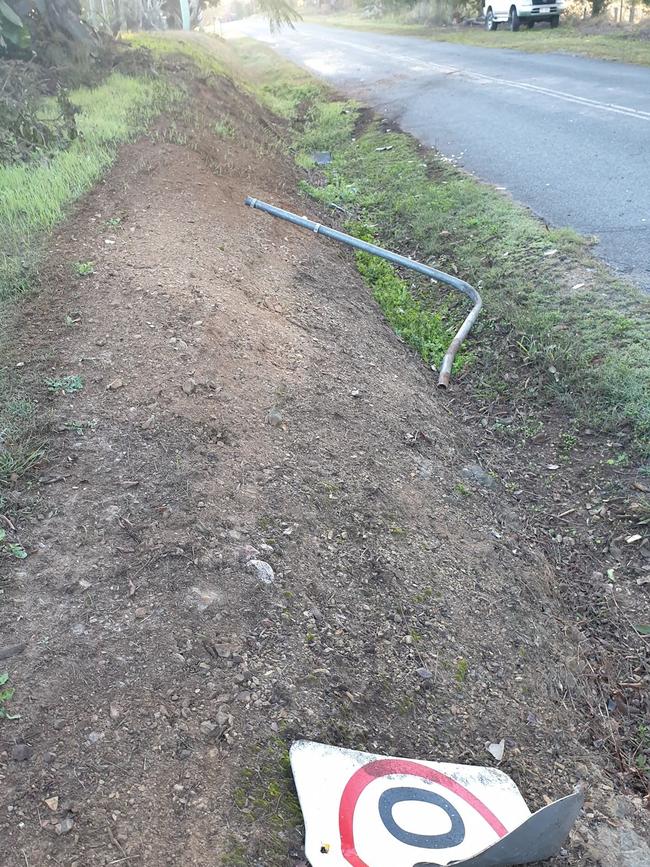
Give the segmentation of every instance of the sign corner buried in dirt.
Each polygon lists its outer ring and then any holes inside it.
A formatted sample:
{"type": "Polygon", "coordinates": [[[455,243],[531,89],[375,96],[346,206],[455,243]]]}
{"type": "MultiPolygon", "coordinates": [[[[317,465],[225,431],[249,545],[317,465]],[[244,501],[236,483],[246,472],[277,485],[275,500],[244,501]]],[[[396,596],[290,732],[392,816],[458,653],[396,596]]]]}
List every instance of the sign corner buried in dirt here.
{"type": "Polygon", "coordinates": [[[585,796],[579,790],[532,814],[515,784],[504,772],[494,768],[386,757],[300,740],[290,748],[291,765],[305,824],[305,853],[312,867],[445,867],[452,864],[464,867],[495,867],[528,863],[549,858],[561,848],[579,813],[585,796]]]}

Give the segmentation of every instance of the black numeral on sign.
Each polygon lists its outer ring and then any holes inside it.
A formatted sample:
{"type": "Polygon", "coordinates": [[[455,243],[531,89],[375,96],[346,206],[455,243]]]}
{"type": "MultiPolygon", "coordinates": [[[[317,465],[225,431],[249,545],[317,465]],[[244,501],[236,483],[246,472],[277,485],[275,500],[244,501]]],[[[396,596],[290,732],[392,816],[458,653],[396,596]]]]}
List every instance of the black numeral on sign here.
{"type": "Polygon", "coordinates": [[[384,791],[380,797],[378,806],[380,817],[384,825],[391,835],[406,845],[428,849],[441,849],[454,847],[462,843],[465,837],[465,828],[464,823],[459,813],[453,805],[443,797],[434,792],[412,787],[397,787],[384,791]],[[429,835],[418,834],[406,831],[398,825],[393,816],[394,805],[406,801],[418,801],[434,805],[442,809],[447,815],[452,823],[449,831],[443,834],[429,835]]]}

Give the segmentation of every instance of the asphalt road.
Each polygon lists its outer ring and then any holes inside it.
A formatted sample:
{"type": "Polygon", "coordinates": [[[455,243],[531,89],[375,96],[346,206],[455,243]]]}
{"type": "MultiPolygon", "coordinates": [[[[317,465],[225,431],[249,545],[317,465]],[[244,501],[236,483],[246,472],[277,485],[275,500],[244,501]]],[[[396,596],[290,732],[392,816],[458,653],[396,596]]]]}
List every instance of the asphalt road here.
{"type": "MultiPolygon", "coordinates": [[[[595,251],[615,268],[650,290],[650,68],[555,54],[530,54],[305,24],[273,34],[261,19],[249,19],[227,26],[227,35],[247,35],[266,42],[280,53],[362,101],[482,179],[502,187],[552,225],[574,227],[578,232],[600,238],[595,251]]],[[[512,34],[513,45],[522,34],[512,34]]]]}

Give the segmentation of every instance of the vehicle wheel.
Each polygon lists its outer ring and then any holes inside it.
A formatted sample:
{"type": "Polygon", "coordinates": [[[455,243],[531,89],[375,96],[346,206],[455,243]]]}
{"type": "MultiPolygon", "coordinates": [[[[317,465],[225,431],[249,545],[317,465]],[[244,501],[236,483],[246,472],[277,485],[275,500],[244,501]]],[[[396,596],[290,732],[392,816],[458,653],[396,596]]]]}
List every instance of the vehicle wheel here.
{"type": "Polygon", "coordinates": [[[530,30],[531,29],[533,29],[535,22],[534,20],[527,20],[526,23],[526,28],[530,30]]]}
{"type": "Polygon", "coordinates": [[[551,17],[550,22],[550,27],[553,28],[557,28],[559,25],[559,15],[555,15],[551,17]]]}
{"type": "Polygon", "coordinates": [[[494,20],[494,16],[493,12],[491,8],[489,8],[486,15],[486,29],[489,31],[496,31],[498,27],[498,23],[494,20]]]}
{"type": "Polygon", "coordinates": [[[514,32],[518,31],[520,27],[520,20],[515,6],[512,6],[510,10],[509,20],[508,18],[510,30],[514,32]]]}

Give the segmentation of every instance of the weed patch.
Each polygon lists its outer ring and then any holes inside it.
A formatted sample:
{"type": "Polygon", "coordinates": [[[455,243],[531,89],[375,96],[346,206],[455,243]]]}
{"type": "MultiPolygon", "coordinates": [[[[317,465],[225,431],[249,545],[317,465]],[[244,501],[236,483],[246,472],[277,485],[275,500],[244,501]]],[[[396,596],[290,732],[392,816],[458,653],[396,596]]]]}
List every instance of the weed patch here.
{"type": "Polygon", "coordinates": [[[73,393],[81,390],[84,384],[83,380],[80,376],[75,374],[58,378],[50,378],[45,381],[48,389],[51,393],[64,395],[73,393]]]}
{"type": "MultiPolygon", "coordinates": [[[[448,312],[446,308],[436,311],[426,309],[417,298],[407,282],[398,276],[396,269],[387,262],[371,254],[358,251],[355,253],[358,270],[372,290],[373,295],[395,332],[418,352],[426,363],[435,366],[439,365],[454,334],[448,323],[448,312]]],[[[364,240],[374,243],[375,239],[369,228],[357,223],[348,226],[350,233],[364,240]]],[[[467,355],[461,352],[456,356],[454,370],[459,371],[466,361],[467,355]]]]}
{"type": "Polygon", "coordinates": [[[13,720],[19,719],[19,716],[11,714],[5,704],[12,699],[15,691],[14,688],[5,686],[9,679],[9,673],[5,672],[0,674],[0,719],[13,720]]]}

